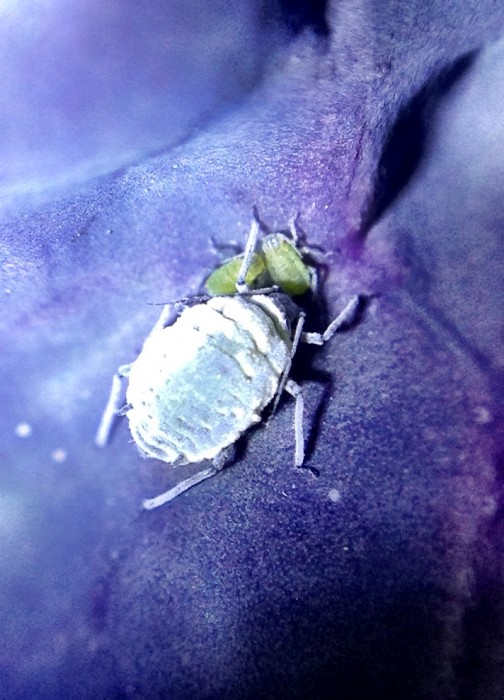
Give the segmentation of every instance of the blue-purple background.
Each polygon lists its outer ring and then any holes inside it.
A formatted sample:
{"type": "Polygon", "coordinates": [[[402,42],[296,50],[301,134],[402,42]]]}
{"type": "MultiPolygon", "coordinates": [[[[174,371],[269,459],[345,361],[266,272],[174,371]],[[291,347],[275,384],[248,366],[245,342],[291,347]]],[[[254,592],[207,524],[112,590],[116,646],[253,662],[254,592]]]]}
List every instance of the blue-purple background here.
{"type": "Polygon", "coordinates": [[[504,93],[504,6],[493,1],[315,3],[308,12],[300,2],[154,2],[53,0],[35,4],[22,0],[0,4],[0,293],[1,395],[0,460],[0,698],[136,698],[205,699],[502,698],[504,691],[502,509],[504,93]],[[321,476],[292,468],[292,403],[287,399],[269,425],[253,430],[236,465],[157,512],[142,513],[138,504],[189,474],[140,458],[123,423],[106,451],[94,448],[93,437],[115,367],[133,358],[159,310],[149,304],[192,294],[220,259],[212,243],[244,240],[254,203],[270,227],[284,227],[297,211],[308,241],[327,251],[325,296],[330,317],[357,291],[371,296],[359,324],[313,355],[312,366],[296,368],[305,385],[308,423],[312,425],[309,463],[321,476]],[[18,436],[23,422],[32,426],[29,437],[18,436]],[[309,381],[322,372],[331,383],[309,381]]]}

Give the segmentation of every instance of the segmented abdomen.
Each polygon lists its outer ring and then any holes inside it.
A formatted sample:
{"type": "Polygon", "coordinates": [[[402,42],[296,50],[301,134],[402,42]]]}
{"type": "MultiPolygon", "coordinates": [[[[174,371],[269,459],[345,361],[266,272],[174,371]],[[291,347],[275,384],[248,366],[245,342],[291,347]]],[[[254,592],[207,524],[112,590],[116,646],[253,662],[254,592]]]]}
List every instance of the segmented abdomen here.
{"type": "Polygon", "coordinates": [[[269,314],[249,299],[237,296],[211,299],[206,303],[185,309],[175,324],[150,337],[131,369],[126,399],[132,407],[128,414],[132,435],[143,454],[171,463],[196,462],[216,456],[254,423],[260,420],[261,412],[274,396],[290,354],[290,341],[280,336],[269,314]]]}

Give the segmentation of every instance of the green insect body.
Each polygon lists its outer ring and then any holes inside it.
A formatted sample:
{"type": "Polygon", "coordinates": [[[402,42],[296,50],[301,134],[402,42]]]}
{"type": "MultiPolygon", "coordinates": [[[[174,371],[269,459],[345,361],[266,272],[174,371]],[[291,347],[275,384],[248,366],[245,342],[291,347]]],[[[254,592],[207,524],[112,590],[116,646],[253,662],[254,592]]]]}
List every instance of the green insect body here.
{"type": "MultiPolygon", "coordinates": [[[[243,258],[243,255],[238,255],[226,261],[211,274],[207,279],[205,284],[208,292],[213,296],[220,295],[229,295],[236,294],[236,283],[243,258]]],[[[262,285],[260,281],[266,270],[264,260],[259,254],[255,253],[245,279],[247,285],[251,288],[258,288],[262,285]]]]}
{"type": "Polygon", "coordinates": [[[298,296],[304,294],[310,289],[311,281],[310,268],[304,263],[300,253],[293,243],[285,235],[278,233],[274,233],[267,236],[262,242],[261,247],[265,265],[272,282],[290,296],[298,296]]]}
{"type": "MultiPolygon", "coordinates": [[[[257,289],[267,286],[276,285],[285,293],[291,296],[299,296],[307,292],[312,286],[312,270],[303,260],[301,255],[294,242],[281,233],[272,233],[267,235],[258,247],[258,252],[254,252],[245,280],[247,286],[251,289],[257,289]]],[[[239,255],[226,261],[211,274],[206,281],[206,288],[211,295],[227,295],[236,294],[236,284],[244,255],[239,255]]]]}

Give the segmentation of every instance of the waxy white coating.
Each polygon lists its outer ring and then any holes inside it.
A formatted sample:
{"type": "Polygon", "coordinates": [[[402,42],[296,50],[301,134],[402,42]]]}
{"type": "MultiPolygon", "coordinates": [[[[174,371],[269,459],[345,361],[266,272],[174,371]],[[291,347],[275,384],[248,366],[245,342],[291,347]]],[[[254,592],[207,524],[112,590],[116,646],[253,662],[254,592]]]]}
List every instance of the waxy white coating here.
{"type": "Polygon", "coordinates": [[[272,298],[259,295],[218,297],[185,309],[173,325],[153,332],[147,339],[139,356],[129,367],[126,399],[129,407],[126,413],[133,438],[143,454],[174,465],[197,462],[216,457],[252,425],[260,421],[262,411],[274,397],[281,377],[290,359],[292,344],[287,320],[272,298]]]}

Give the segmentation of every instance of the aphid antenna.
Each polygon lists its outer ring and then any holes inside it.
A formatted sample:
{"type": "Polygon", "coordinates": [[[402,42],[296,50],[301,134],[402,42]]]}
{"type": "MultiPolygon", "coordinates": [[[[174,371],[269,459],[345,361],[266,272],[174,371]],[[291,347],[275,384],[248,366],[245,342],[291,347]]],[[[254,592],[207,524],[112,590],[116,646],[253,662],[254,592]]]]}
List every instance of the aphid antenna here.
{"type": "MultiPolygon", "coordinates": [[[[274,285],[272,286],[256,289],[248,289],[240,294],[243,296],[248,296],[250,297],[258,295],[266,295],[276,293],[284,294],[278,285],[274,285]]],[[[219,295],[222,296],[227,296],[225,295],[219,295]]]]}
{"type": "Polygon", "coordinates": [[[181,298],[177,300],[168,302],[147,302],[149,305],[154,306],[176,307],[181,306],[185,307],[189,305],[194,305],[207,302],[213,296],[206,294],[200,294],[202,295],[197,295],[186,297],[181,298]]]}
{"type": "Polygon", "coordinates": [[[298,227],[298,223],[300,216],[299,210],[292,218],[289,223],[289,230],[294,243],[297,248],[300,238],[298,227]]]}
{"type": "Polygon", "coordinates": [[[272,230],[260,217],[257,205],[253,205],[253,217],[257,220],[260,230],[267,235],[274,233],[275,231],[281,233],[289,233],[296,248],[303,252],[303,247],[298,248],[298,243],[303,243],[306,236],[305,232],[299,224],[301,214],[298,210],[295,215],[291,217],[287,229],[278,230],[280,229],[272,230]]]}
{"type": "Polygon", "coordinates": [[[242,247],[240,243],[234,240],[222,242],[217,240],[214,236],[210,236],[210,241],[212,245],[213,249],[215,253],[220,253],[226,249],[230,249],[234,255],[240,255],[242,247]]]}
{"type": "Polygon", "coordinates": [[[270,232],[269,228],[263,221],[260,216],[258,208],[256,204],[254,204],[252,208],[253,218],[256,220],[260,230],[267,234],[268,233],[270,232]]]}

